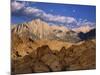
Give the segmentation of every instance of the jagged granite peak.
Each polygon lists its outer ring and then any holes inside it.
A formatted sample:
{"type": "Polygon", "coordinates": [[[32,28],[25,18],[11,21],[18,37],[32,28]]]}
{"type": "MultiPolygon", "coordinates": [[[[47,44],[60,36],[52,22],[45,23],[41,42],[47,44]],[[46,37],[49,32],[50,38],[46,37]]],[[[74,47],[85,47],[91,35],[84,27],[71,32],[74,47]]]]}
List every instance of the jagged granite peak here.
{"type": "Polygon", "coordinates": [[[93,27],[88,26],[90,25],[84,25],[86,26],[81,26],[77,28],[73,28],[72,30],[78,33],[82,32],[85,33],[89,32],[91,30],[95,28],[93,27]]]}
{"type": "Polygon", "coordinates": [[[15,33],[19,35],[19,36],[23,36],[24,34],[24,37],[27,36],[31,37],[29,36],[33,37],[32,36],[38,37],[35,39],[39,38],[38,39],[56,40],[68,42],[68,41],[73,42],[79,41],[80,40],[76,32],[69,29],[63,26],[53,25],[52,26],[48,24],[48,23],[43,21],[40,19],[37,19],[33,20],[29,22],[15,25],[14,26],[12,25],[13,26],[12,29],[12,33],[15,33]],[[75,38],[70,38],[73,37],[75,38]]]}

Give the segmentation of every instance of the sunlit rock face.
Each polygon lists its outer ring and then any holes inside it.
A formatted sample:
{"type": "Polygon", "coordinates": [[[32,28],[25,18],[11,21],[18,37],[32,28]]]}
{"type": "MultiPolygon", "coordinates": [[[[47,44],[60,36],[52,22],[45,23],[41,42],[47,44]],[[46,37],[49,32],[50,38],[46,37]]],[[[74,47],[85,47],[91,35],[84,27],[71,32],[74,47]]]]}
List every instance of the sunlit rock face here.
{"type": "Polygon", "coordinates": [[[96,67],[96,53],[95,48],[96,50],[95,44],[95,40],[89,40],[85,41],[79,44],[70,46],[70,47],[66,49],[67,48],[63,47],[59,50],[61,51],[55,51],[54,53],[54,51],[50,49],[48,45],[44,45],[38,48],[34,51],[33,51],[27,55],[26,54],[23,58],[16,60],[12,60],[12,69],[13,73],[19,74],[30,73],[34,73],[49,72],[62,71],[77,70],[93,69],[97,68],[96,67]]]}
{"type": "Polygon", "coordinates": [[[51,26],[47,23],[39,19],[37,19],[26,23],[14,25],[12,25],[11,30],[11,49],[12,67],[12,74],[22,74],[33,73],[50,72],[63,71],[76,70],[93,69],[97,68],[96,67],[96,54],[95,56],[96,50],[95,31],[95,29],[92,29],[88,31],[85,33],[81,31],[82,32],[76,32],[78,31],[71,30],[63,26],[56,26],[58,25],[51,26]]]}

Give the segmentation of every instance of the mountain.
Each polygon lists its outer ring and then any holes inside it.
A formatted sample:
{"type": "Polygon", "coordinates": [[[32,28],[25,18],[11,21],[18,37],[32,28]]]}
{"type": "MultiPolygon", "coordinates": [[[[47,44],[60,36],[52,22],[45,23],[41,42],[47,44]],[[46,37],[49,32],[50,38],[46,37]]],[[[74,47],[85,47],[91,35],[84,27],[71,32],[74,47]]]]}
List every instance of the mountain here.
{"type": "Polygon", "coordinates": [[[62,26],[52,25],[54,26],[48,25],[49,24],[39,19],[35,19],[37,20],[33,20],[29,22],[20,24],[12,25],[11,28],[11,43],[12,47],[11,45],[12,51],[12,58],[17,59],[17,55],[19,58],[24,56],[28,54],[29,53],[30,53],[35,50],[39,47],[44,46],[42,45],[47,45],[51,48],[50,49],[58,51],[64,46],[66,48],[70,47],[72,44],[76,44],[81,42],[82,41],[90,39],[96,39],[94,38],[95,36],[95,30],[91,30],[90,32],[84,33],[82,32],[78,33],[72,30],[65,28],[67,27],[62,26]]]}
{"type": "Polygon", "coordinates": [[[93,30],[93,27],[91,27],[88,25],[83,26],[85,25],[82,26],[77,28],[73,28],[72,30],[78,33],[82,32],[85,33],[89,32],[92,28],[93,30]]]}
{"type": "Polygon", "coordinates": [[[83,40],[91,39],[95,39],[96,37],[96,29],[94,28],[95,29],[91,29],[89,32],[85,33],[81,32],[79,33],[79,37],[83,40]]]}
{"type": "Polygon", "coordinates": [[[48,25],[49,24],[39,19],[35,19],[37,20],[33,20],[27,23],[20,24],[14,25],[12,25],[12,33],[15,34],[19,35],[21,37],[27,38],[25,37],[26,35],[28,39],[29,38],[33,39],[31,40],[43,39],[52,40],[56,40],[70,42],[78,42],[80,39],[77,34],[78,33],[73,32],[75,31],[70,30],[67,28],[63,26],[59,26],[55,25],[52,26],[48,25]]]}
{"type": "Polygon", "coordinates": [[[80,26],[82,27],[71,29],[76,32],[81,40],[94,39],[95,39],[96,35],[96,28],[88,26],[88,25],[84,26],[80,26]]]}
{"type": "Polygon", "coordinates": [[[52,26],[45,22],[39,19],[36,19],[29,22],[20,24],[12,25],[11,28],[11,64],[12,73],[13,75],[18,74],[30,73],[43,72],[50,72],[61,71],[76,70],[93,69],[95,69],[96,64],[95,57],[96,43],[95,36],[96,29],[89,29],[84,32],[84,28],[83,27],[83,31],[77,32],[73,30],[71,30],[63,26],[53,25],[52,26]]]}

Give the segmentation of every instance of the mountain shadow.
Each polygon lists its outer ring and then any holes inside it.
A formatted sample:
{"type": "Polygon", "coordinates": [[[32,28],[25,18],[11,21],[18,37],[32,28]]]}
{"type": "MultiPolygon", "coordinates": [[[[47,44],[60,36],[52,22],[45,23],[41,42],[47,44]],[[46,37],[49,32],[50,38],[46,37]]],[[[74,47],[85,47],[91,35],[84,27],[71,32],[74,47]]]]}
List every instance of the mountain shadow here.
{"type": "Polygon", "coordinates": [[[95,40],[96,36],[96,29],[94,29],[90,30],[90,31],[86,33],[81,32],[77,35],[79,36],[81,40],[93,39],[94,38],[95,40]]]}

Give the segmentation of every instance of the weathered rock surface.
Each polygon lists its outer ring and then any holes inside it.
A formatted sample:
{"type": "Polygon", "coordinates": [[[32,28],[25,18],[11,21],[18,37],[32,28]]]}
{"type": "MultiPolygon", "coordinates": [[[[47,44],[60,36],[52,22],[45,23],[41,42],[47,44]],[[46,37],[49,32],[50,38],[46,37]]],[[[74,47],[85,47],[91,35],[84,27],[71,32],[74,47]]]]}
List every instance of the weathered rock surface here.
{"type": "Polygon", "coordinates": [[[48,47],[50,46],[45,45],[38,48],[36,49],[38,50],[36,50],[31,53],[30,53],[22,58],[17,60],[12,60],[12,69],[13,73],[21,74],[24,73],[30,73],[45,72],[49,72],[53,71],[53,72],[57,71],[61,71],[76,70],[94,69],[96,68],[96,53],[95,42],[90,40],[86,40],[88,41],[84,41],[83,43],[77,45],[73,45],[67,49],[64,47],[62,47],[62,49],[60,51],[54,52],[48,47]]]}
{"type": "Polygon", "coordinates": [[[43,72],[50,72],[50,71],[49,67],[42,62],[40,61],[35,61],[32,66],[33,73],[34,72],[38,72],[36,73],[43,72]]]}
{"type": "MultiPolygon", "coordinates": [[[[82,33],[82,38],[87,36],[87,38],[82,40],[80,38],[78,34],[74,31],[73,31],[61,26],[50,26],[45,22],[42,21],[38,19],[39,20],[34,20],[30,22],[22,24],[19,24],[12,27],[11,32],[12,44],[11,48],[12,66],[12,74],[20,74],[29,73],[46,72],[64,71],[73,70],[78,70],[91,69],[95,69],[96,67],[96,42],[94,36],[96,35],[92,35],[90,35],[94,37],[93,38],[88,38],[88,33],[89,35],[93,33],[94,34],[95,30],[91,31],[92,30],[88,30],[91,32],[83,34],[82,33]]],[[[87,29],[86,32],[88,31],[87,29]]]]}
{"type": "Polygon", "coordinates": [[[65,62],[65,66],[69,66],[70,67],[65,69],[69,70],[73,70],[84,69],[94,69],[96,65],[96,53],[95,49],[96,51],[95,44],[93,41],[87,41],[81,44],[76,46],[74,45],[71,47],[67,49],[63,48],[62,49],[60,52],[60,54],[58,55],[60,58],[61,59],[65,62]]]}

